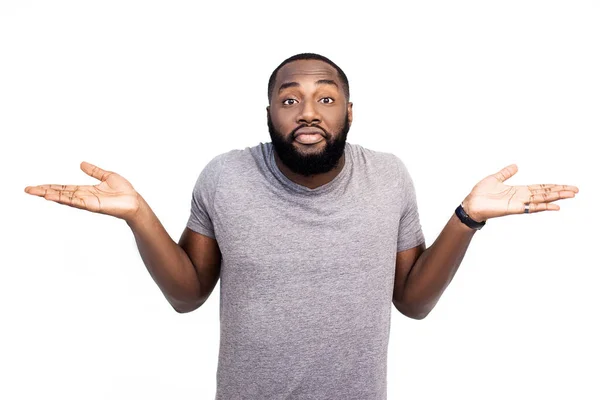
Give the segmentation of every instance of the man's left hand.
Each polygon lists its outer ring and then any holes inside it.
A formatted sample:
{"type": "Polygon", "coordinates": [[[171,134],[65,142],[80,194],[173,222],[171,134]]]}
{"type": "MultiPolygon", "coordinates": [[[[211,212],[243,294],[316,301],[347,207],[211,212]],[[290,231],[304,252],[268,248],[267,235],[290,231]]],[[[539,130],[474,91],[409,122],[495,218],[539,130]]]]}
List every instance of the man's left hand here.
{"type": "Polygon", "coordinates": [[[479,222],[492,218],[508,215],[525,213],[528,204],[528,212],[532,213],[549,210],[560,210],[559,205],[551,203],[557,200],[574,197],[579,190],[576,186],[551,184],[539,184],[523,186],[510,186],[503,183],[518,171],[517,165],[512,164],[498,172],[485,178],[476,185],[462,203],[465,211],[472,219],[479,222]]]}

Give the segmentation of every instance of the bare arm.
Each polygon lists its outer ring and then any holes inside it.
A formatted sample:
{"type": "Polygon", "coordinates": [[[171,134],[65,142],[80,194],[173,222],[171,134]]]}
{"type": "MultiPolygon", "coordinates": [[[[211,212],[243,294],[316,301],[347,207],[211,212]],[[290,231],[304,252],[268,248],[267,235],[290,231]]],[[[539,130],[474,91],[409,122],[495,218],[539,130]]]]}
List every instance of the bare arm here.
{"type": "MultiPolygon", "coordinates": [[[[454,213],[449,221],[433,244],[428,248],[421,246],[397,253],[395,282],[393,298],[393,303],[398,310],[411,318],[422,319],[431,311],[454,276],[476,231],[463,224],[454,213]]],[[[552,202],[558,200],[574,197],[578,190],[577,186],[548,184],[521,186],[509,186],[503,183],[517,172],[517,166],[513,164],[485,178],[477,184],[463,202],[466,213],[475,221],[485,221],[489,219],[508,215],[540,212],[550,210],[558,211],[560,207],[552,202]]]]}
{"type": "Polygon", "coordinates": [[[449,221],[433,244],[429,248],[425,249],[424,245],[397,253],[396,264],[396,275],[393,302],[394,306],[403,314],[414,319],[424,319],[434,307],[454,276],[464,256],[472,238],[476,230],[470,228],[465,225],[453,214],[449,221]]]}
{"type": "Polygon", "coordinates": [[[179,245],[173,241],[147,203],[126,179],[115,172],[105,170],[85,161],[80,164],[80,168],[88,175],[100,181],[97,185],[70,185],[50,184],[26,187],[25,192],[31,195],[38,196],[57,203],[92,212],[108,215],[125,220],[132,230],[142,258],[150,274],[174,309],[179,312],[190,312],[204,303],[212,291],[219,277],[221,254],[215,239],[194,232],[186,228],[182,235],[179,245]]]}
{"type": "Polygon", "coordinates": [[[126,220],[134,235],[142,259],[150,274],[171,305],[176,311],[181,313],[193,311],[204,303],[212,292],[219,278],[220,270],[221,254],[215,239],[200,234],[185,228],[178,244],[173,241],[144,199],[140,197],[140,207],[134,219],[126,220]]]}

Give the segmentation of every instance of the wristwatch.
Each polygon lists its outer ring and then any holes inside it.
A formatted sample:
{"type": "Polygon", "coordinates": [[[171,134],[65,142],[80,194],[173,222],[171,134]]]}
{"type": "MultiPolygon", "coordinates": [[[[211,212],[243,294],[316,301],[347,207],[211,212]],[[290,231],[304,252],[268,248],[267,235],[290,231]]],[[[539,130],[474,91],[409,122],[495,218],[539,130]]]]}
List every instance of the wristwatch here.
{"type": "Polygon", "coordinates": [[[485,225],[486,221],[478,222],[471,219],[464,209],[461,202],[461,204],[456,208],[455,212],[457,216],[461,221],[463,223],[469,227],[470,228],[478,230],[482,228],[485,225]]]}

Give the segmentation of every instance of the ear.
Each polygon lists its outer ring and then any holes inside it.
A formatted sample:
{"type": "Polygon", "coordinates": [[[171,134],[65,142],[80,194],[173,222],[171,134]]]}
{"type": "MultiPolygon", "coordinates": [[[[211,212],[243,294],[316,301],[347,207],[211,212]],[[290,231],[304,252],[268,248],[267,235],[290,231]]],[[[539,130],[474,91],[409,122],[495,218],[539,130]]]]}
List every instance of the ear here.
{"type": "Polygon", "coordinates": [[[347,109],[349,125],[351,125],[353,118],[353,114],[352,110],[353,104],[352,102],[348,102],[347,109]]]}

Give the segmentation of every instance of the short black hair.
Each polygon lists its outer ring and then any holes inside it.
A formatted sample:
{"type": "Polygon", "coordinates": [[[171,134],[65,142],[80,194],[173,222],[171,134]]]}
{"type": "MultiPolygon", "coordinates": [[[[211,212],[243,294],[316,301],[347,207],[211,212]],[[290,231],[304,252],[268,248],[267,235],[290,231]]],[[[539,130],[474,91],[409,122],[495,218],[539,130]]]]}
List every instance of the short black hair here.
{"type": "Polygon", "coordinates": [[[283,61],[272,73],[269,79],[268,86],[268,99],[270,104],[277,73],[283,66],[291,62],[298,60],[319,60],[324,62],[330,65],[335,68],[337,72],[342,83],[342,87],[347,101],[350,97],[349,88],[349,83],[346,74],[332,61],[326,57],[318,54],[312,53],[301,53],[290,57],[283,61]]]}

